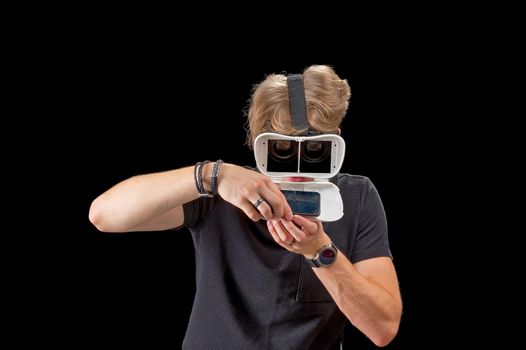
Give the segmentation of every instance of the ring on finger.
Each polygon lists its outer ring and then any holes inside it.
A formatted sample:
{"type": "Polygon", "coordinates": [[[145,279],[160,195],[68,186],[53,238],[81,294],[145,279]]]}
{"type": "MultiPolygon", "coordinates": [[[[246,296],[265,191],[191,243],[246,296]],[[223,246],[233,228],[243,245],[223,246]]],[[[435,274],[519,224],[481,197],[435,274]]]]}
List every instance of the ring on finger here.
{"type": "Polygon", "coordinates": [[[260,197],[254,204],[253,202],[253,206],[257,209],[259,205],[263,203],[264,202],[266,201],[264,199],[260,197]]]}

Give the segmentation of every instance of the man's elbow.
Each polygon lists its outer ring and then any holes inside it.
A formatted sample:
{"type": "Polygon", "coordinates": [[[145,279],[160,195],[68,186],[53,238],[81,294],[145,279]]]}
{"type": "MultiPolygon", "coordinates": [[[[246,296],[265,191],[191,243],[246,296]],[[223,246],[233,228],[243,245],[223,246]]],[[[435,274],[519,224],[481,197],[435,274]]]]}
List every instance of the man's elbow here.
{"type": "Polygon", "coordinates": [[[397,321],[392,321],[390,325],[384,330],[371,339],[374,344],[379,347],[384,347],[388,345],[394,339],[398,332],[399,324],[399,320],[395,320],[397,321]]]}
{"type": "Polygon", "coordinates": [[[116,232],[112,229],[99,198],[96,198],[92,203],[90,207],[89,214],[89,220],[99,231],[104,232],[116,232]]]}

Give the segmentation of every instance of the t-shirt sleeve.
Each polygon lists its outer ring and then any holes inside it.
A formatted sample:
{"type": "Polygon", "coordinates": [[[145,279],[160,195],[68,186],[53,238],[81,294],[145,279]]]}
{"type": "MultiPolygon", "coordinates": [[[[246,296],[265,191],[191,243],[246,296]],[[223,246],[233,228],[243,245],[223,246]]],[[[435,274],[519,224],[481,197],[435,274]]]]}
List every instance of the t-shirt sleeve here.
{"type": "Polygon", "coordinates": [[[389,247],[387,223],[385,211],[378,192],[373,183],[366,177],[361,188],[359,211],[357,221],[357,232],[351,255],[351,260],[354,264],[359,261],[377,257],[392,257],[389,247]]]}
{"type": "Polygon", "coordinates": [[[189,228],[193,228],[197,226],[202,220],[208,216],[215,206],[218,196],[214,197],[201,197],[183,205],[184,220],[183,226],[189,228]]]}

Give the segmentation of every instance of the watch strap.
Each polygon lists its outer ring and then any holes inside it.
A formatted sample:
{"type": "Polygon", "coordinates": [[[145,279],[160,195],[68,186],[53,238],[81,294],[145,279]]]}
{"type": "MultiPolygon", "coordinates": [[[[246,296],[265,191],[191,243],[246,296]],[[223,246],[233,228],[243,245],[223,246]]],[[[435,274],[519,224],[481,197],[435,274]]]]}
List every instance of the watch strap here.
{"type": "Polygon", "coordinates": [[[316,258],[316,257],[313,259],[306,259],[307,262],[310,267],[312,267],[317,268],[321,266],[316,258]]]}

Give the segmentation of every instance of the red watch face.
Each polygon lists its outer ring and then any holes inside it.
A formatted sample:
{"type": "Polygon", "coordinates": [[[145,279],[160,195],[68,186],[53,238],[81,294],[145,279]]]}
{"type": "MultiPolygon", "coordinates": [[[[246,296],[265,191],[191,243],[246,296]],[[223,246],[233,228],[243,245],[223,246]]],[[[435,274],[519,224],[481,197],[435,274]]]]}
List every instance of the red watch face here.
{"type": "Polygon", "coordinates": [[[333,251],[331,250],[325,250],[324,252],[323,250],[322,256],[325,258],[333,258],[335,255],[333,251]]]}
{"type": "Polygon", "coordinates": [[[324,265],[329,265],[334,262],[334,261],[336,257],[336,250],[332,246],[325,248],[321,253],[320,251],[319,258],[320,262],[324,265]]]}

